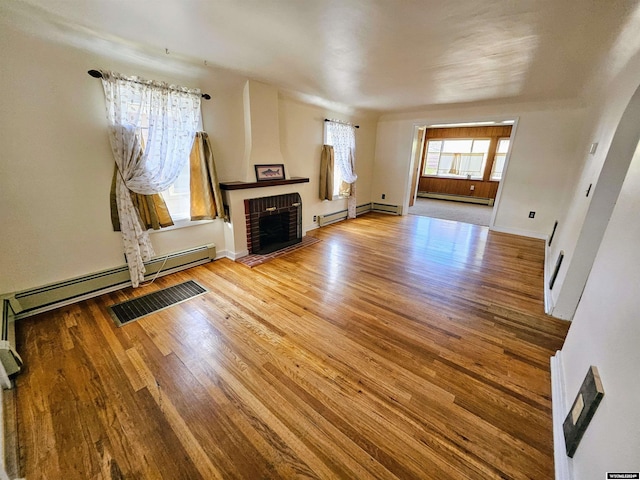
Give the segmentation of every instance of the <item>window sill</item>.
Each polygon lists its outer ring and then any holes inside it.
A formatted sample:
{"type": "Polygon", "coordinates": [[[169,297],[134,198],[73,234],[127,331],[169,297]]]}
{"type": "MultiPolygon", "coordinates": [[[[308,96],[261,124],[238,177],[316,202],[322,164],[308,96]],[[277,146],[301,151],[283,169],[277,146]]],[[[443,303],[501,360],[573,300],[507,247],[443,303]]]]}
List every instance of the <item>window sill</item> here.
{"type": "Polygon", "coordinates": [[[173,226],[168,227],[157,230],[149,230],[149,234],[155,234],[174,230],[207,224],[212,223],[216,220],[204,220],[192,221],[188,219],[181,219],[175,221],[173,226]]]}

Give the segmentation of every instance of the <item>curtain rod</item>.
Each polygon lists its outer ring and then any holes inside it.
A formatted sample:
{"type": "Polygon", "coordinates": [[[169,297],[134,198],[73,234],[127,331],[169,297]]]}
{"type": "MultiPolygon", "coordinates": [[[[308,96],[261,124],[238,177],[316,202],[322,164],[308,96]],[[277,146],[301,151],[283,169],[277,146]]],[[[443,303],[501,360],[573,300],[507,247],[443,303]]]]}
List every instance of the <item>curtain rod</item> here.
{"type": "MultiPolygon", "coordinates": [[[[97,70],[89,70],[87,73],[91,76],[95,78],[103,78],[103,75],[101,71],[97,70]]],[[[211,95],[204,93],[200,96],[206,100],[207,100],[211,99],[211,95]]],[[[127,80],[136,83],[141,83],[143,82],[138,82],[131,80],[127,80]]]]}
{"type": "Polygon", "coordinates": [[[323,120],[326,122],[331,122],[352,126],[355,128],[360,128],[360,126],[359,125],[355,125],[351,123],[337,120],[324,118],[326,119],[323,120]]]}

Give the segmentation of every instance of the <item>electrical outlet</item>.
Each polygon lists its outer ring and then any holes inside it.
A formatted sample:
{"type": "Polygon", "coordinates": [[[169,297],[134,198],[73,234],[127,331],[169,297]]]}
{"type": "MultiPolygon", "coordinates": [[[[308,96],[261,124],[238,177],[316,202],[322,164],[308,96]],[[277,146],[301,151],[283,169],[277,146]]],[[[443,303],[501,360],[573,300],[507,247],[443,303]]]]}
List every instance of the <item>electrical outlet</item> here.
{"type": "Polygon", "coordinates": [[[474,191],[475,189],[475,185],[471,185],[470,188],[471,191],[474,191]]]}
{"type": "Polygon", "coordinates": [[[530,211],[529,214],[529,218],[534,218],[535,216],[535,211],[530,211]]]}
{"type": "Polygon", "coordinates": [[[313,218],[313,222],[316,222],[317,220],[317,215],[314,215],[313,218]]]}
{"type": "Polygon", "coordinates": [[[387,198],[386,197],[386,194],[382,194],[381,197],[383,199],[387,198]]]}

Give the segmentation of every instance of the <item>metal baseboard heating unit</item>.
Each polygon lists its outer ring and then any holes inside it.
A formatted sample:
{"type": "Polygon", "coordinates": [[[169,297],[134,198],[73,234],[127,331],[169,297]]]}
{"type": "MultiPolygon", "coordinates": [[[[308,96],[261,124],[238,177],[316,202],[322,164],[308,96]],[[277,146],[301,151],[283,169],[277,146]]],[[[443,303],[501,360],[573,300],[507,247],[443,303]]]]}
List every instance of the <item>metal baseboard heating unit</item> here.
{"type": "Polygon", "coordinates": [[[0,335],[0,479],[9,480],[19,477],[18,444],[15,399],[15,391],[11,390],[14,384],[10,376],[19,373],[23,365],[22,360],[15,349],[15,317],[8,298],[0,298],[2,321],[0,335]]]}
{"type": "MultiPolygon", "coordinates": [[[[0,362],[4,368],[7,376],[9,376],[19,372],[23,363],[21,358],[15,349],[15,316],[8,297],[2,300],[2,319],[0,335],[0,362]]],[[[2,384],[6,387],[7,383],[3,381],[2,384]]]]}
{"type": "Polygon", "coordinates": [[[372,203],[372,211],[400,215],[402,211],[401,207],[396,205],[392,205],[376,203],[372,203]]]}
{"type": "MultiPolygon", "coordinates": [[[[15,293],[8,298],[16,319],[22,318],[97,296],[104,293],[124,288],[131,285],[128,267],[125,265],[115,268],[15,293]]],[[[209,262],[215,259],[216,254],[215,245],[210,244],[154,258],[145,264],[146,271],[144,279],[151,279],[160,270],[160,276],[172,273],[209,262]]]]}
{"type": "Polygon", "coordinates": [[[324,226],[340,221],[347,219],[347,210],[340,211],[324,215],[318,215],[318,224],[320,227],[324,226]]]}
{"type": "MultiPolygon", "coordinates": [[[[329,214],[323,215],[318,215],[318,225],[321,227],[347,219],[348,214],[348,210],[340,210],[342,211],[334,212],[329,214]]],[[[371,211],[371,203],[365,203],[367,204],[360,205],[356,207],[356,216],[358,216],[371,211]]]]}
{"type": "Polygon", "coordinates": [[[486,205],[493,206],[495,201],[493,198],[475,197],[462,195],[448,194],[442,193],[422,192],[418,192],[417,196],[421,198],[427,198],[445,200],[462,202],[471,203],[482,204],[486,205]]]}

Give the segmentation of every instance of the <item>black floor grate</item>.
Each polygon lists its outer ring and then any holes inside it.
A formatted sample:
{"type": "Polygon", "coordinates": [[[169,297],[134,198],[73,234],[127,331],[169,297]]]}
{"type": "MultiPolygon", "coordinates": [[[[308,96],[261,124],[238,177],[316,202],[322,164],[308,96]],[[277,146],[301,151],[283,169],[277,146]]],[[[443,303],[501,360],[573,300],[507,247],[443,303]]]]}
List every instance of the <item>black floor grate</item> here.
{"type": "Polygon", "coordinates": [[[118,326],[121,326],[143,317],[200,295],[208,291],[192,279],[183,283],[176,285],[133,299],[108,307],[111,315],[118,326]]]}

